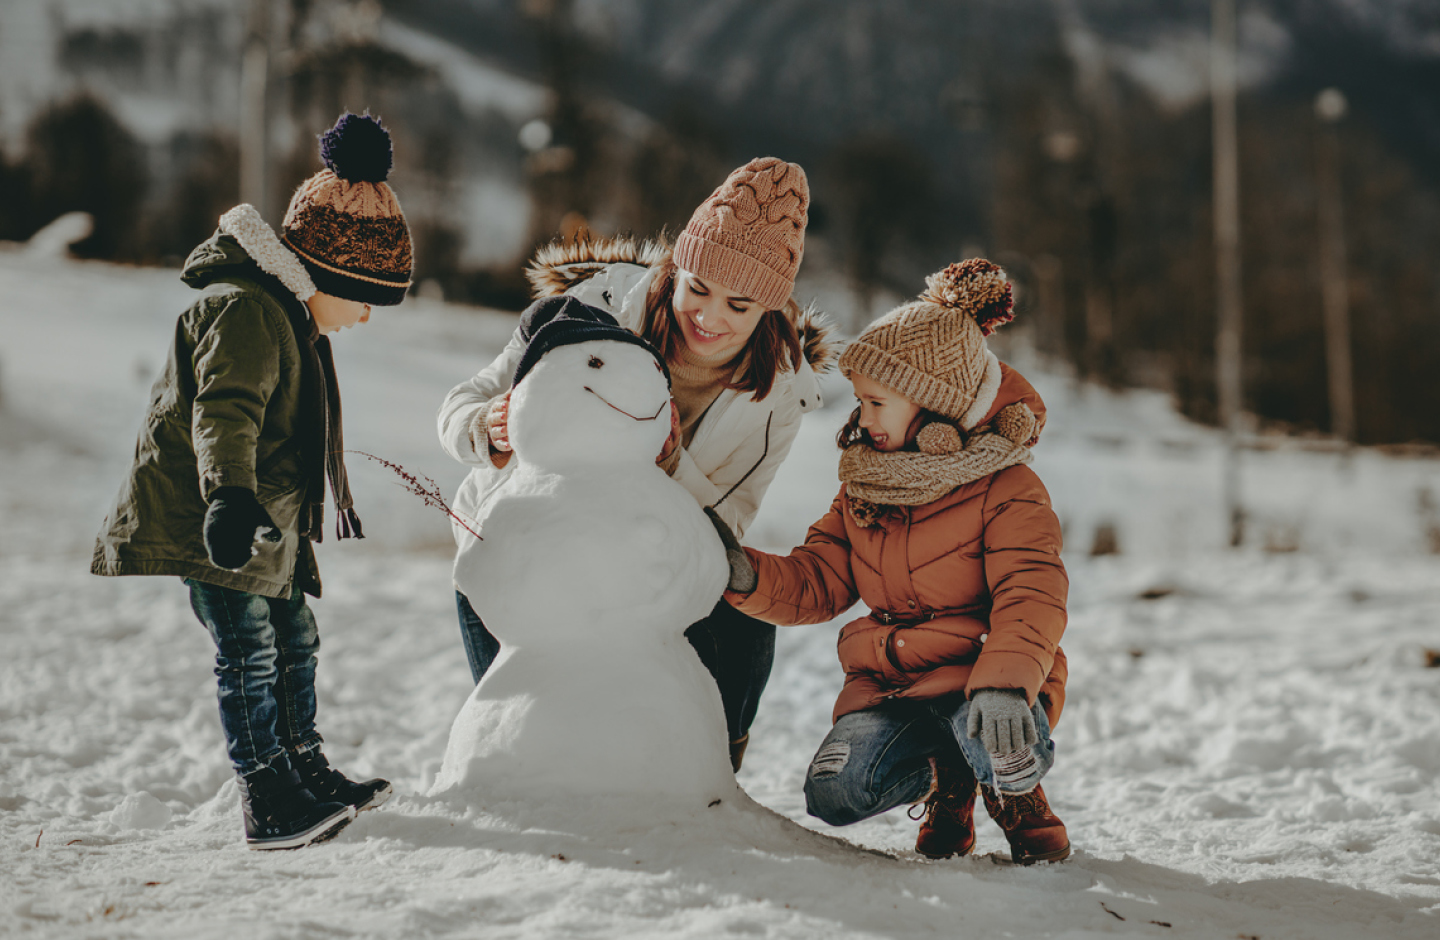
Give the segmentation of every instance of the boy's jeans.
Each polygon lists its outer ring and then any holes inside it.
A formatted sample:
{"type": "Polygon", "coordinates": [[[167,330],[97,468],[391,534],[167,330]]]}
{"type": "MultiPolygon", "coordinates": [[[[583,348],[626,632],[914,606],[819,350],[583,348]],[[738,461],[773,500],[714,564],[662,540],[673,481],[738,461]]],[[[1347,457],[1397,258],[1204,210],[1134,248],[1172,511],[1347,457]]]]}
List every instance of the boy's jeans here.
{"type": "Polygon", "coordinates": [[[233,767],[242,776],[268,766],[284,752],[303,753],[322,744],[315,727],[316,701],[314,681],[319,641],[316,621],[298,585],[288,599],[274,599],[187,579],[193,609],[217,645],[216,665],[221,723],[233,767]]]}
{"type": "MultiPolygon", "coordinates": [[[[686,636],[703,664],[715,679],[721,696],[730,740],[737,741],[747,734],[757,712],[759,700],[767,683],[774,661],[776,628],[742,613],[721,600],[707,617],[686,629],[686,636]]],[[[473,679],[477,684],[498,656],[500,644],[484,625],[463,593],[457,591],[456,596],[462,636],[473,679]]]]}
{"type": "MultiPolygon", "coordinates": [[[[990,757],[979,740],[965,736],[970,702],[953,697],[918,702],[894,701],[840,717],[822,743],[809,768],[804,788],[808,813],[836,826],[853,824],[900,805],[918,802],[927,794],[932,783],[931,756],[944,761],[967,760],[980,783],[990,785],[994,778],[990,757]]],[[[1053,764],[1054,749],[1044,711],[1037,704],[1033,709],[1039,741],[1032,747],[1036,770],[1024,780],[1002,787],[1002,792],[1023,792],[1033,788],[1053,764]]]]}

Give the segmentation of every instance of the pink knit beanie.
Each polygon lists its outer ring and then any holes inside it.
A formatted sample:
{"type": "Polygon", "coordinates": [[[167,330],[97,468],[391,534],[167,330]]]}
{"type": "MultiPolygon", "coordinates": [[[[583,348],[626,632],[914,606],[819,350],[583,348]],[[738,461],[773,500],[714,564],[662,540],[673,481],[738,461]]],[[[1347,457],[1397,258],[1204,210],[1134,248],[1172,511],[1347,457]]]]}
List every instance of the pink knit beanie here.
{"type": "Polygon", "coordinates": [[[801,166],[771,157],[756,158],[735,171],[699,206],[676,242],[672,257],[678,267],[760,303],[767,310],[781,309],[792,295],[796,273],[802,259],[809,201],[807,178],[801,166]]]}

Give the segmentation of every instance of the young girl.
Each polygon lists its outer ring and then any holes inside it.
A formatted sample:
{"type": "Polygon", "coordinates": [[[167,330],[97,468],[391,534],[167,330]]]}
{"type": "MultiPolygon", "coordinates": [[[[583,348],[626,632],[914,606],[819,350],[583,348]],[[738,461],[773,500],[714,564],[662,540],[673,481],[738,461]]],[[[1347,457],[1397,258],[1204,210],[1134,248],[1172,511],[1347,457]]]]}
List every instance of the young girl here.
{"type": "Polygon", "coordinates": [[[840,435],[842,488],[826,516],[810,528],[805,543],[783,558],[746,548],[755,570],[733,577],[726,598],[736,609],[775,624],[825,623],[862,599],[871,612],[842,629],[837,648],[847,678],[834,710],[834,725],[809,766],[805,788],[808,812],[833,825],[847,825],[903,804],[926,804],[916,850],[932,859],[967,854],[974,846],[973,811],[978,782],[986,807],[1004,831],[1017,863],[1064,859],[1070,852],[1065,827],[1050,809],[1038,782],[1054,760],[1049,733],[1062,708],[1067,667],[1058,643],[1065,626],[1067,579],[1060,557],[1061,531],[1043,484],[1028,465],[1044,411],[1032,387],[988,352],[984,337],[1013,316],[1011,287],[995,264],[973,258],[927,279],[928,291],[876,321],[843,354],[839,363],[861,403],[840,435]]]}
{"type": "MultiPolygon", "coordinates": [[[[673,433],[660,464],[704,506],[716,506],[716,515],[738,535],[749,526],[805,415],[822,404],[816,372],[827,368],[829,355],[824,326],[791,298],[803,253],[810,192],[800,166],[765,156],[737,168],[696,210],[672,248],[623,240],[586,240],[542,248],[528,271],[538,297],[566,294],[605,312],[661,350],[670,371],[674,396],[673,433]]],[[[507,422],[509,388],[526,341],[519,333],[490,366],[453,389],[440,407],[437,424],[442,447],[471,469],[454,502],[457,513],[474,518],[488,491],[500,484],[510,455],[507,422]]],[[[723,602],[686,634],[720,689],[731,742],[732,763],[738,771],[753,719],[773,662],[774,626],[743,616],[723,602]]],[[[476,615],[467,597],[456,591],[462,636],[474,679],[478,684],[499,651],[499,644],[476,615]]]]}

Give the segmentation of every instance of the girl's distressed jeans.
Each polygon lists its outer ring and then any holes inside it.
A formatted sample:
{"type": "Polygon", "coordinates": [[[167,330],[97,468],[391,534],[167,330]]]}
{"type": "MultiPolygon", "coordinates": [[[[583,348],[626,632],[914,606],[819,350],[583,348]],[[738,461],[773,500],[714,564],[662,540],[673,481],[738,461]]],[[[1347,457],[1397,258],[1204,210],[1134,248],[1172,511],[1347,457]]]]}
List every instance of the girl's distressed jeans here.
{"type": "MultiPolygon", "coordinates": [[[[808,812],[834,826],[853,824],[900,805],[914,803],[924,798],[933,783],[932,757],[942,761],[967,760],[979,782],[994,788],[997,773],[990,756],[978,739],[968,739],[965,729],[970,704],[961,697],[916,702],[895,700],[841,717],[823,741],[808,770],[804,789],[808,812]]],[[[1047,718],[1038,704],[1033,709],[1039,739],[1028,756],[1029,773],[1016,780],[1001,779],[1000,792],[1026,792],[1038,784],[1055,759],[1047,718]]]]}

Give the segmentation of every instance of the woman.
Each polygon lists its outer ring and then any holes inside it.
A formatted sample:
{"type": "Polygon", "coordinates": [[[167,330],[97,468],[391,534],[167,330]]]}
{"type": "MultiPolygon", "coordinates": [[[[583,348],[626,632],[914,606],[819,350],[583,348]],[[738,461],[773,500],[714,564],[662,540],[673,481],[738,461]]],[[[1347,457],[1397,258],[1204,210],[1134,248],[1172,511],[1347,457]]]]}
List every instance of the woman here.
{"type": "MultiPolygon", "coordinates": [[[[803,415],[822,404],[816,371],[826,368],[831,352],[813,311],[801,311],[791,298],[803,247],[809,200],[806,176],[798,165],[761,157],[735,170],[695,212],[672,248],[623,240],[553,245],[539,252],[528,273],[537,296],[568,294],[614,315],[621,325],[649,339],[664,355],[673,379],[674,429],[659,462],[702,506],[711,507],[739,538],[752,520],[775,473],[790,449],[803,415]]],[[[506,419],[510,381],[526,344],[518,333],[491,365],[449,393],[438,414],[439,437],[448,454],[473,468],[456,496],[456,512],[473,518],[488,491],[499,483],[510,458],[506,419]]],[[[719,686],[730,736],[732,762],[738,770],[758,703],[773,662],[775,627],[747,617],[721,601],[709,617],[692,626],[686,634],[719,686]]],[[[498,653],[498,645],[457,590],[457,605],[471,673],[478,682],[498,653]]]]}

